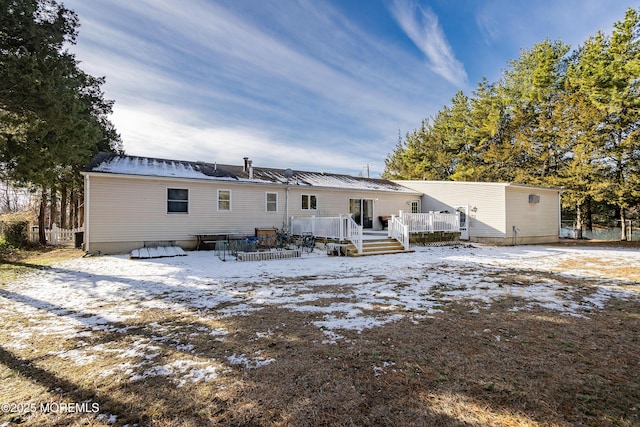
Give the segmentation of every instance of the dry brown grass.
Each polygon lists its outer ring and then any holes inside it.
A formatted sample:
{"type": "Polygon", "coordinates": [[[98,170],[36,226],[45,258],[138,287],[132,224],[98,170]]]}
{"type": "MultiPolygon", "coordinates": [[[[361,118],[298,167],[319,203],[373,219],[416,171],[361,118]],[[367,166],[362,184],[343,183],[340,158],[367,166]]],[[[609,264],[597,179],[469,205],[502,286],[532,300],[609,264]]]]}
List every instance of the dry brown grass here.
{"type": "MultiPolygon", "coordinates": [[[[233,333],[221,343],[196,334],[197,319],[182,324],[179,335],[196,348],[194,359],[222,359],[232,354],[252,354],[264,348],[263,357],[277,360],[266,367],[247,369],[239,364],[212,381],[178,387],[166,377],[158,376],[130,383],[122,375],[95,375],[122,361],[117,356],[81,367],[44,353],[15,355],[6,350],[0,351],[0,394],[5,402],[96,401],[104,414],[118,414],[118,426],[127,423],[164,426],[226,425],[235,426],[365,425],[518,426],[567,426],[571,425],[632,426],[639,423],[640,384],[638,361],[639,304],[620,302],[588,319],[567,317],[543,310],[510,312],[511,300],[489,310],[473,314],[469,306],[454,303],[444,312],[418,322],[405,320],[360,333],[344,331],[345,338],[334,345],[322,344],[323,334],[309,323],[317,317],[275,308],[227,321],[225,326],[233,333]]],[[[176,319],[154,313],[146,322],[136,324],[127,334],[107,334],[99,338],[116,349],[127,350],[135,339],[153,336],[151,323],[176,327],[176,319]]],[[[100,423],[85,414],[35,414],[11,418],[5,414],[0,421],[19,421],[24,425],[58,425],[100,423]]],[[[160,357],[169,360],[174,350],[158,342],[160,357]]],[[[48,343],[49,348],[74,347],[73,343],[48,343]]]]}
{"type": "MultiPolygon", "coordinates": [[[[442,301],[443,312],[410,318],[360,332],[344,330],[335,344],[323,343],[327,336],[311,322],[322,320],[320,313],[292,311],[274,305],[244,316],[230,317],[212,321],[206,316],[175,314],[167,310],[151,309],[125,323],[112,325],[113,331],[94,332],[89,338],[59,339],[33,336],[33,346],[9,350],[0,344],[0,403],[80,402],[89,400],[100,404],[100,413],[118,415],[115,425],[166,426],[513,426],[640,426],[640,301],[611,300],[604,310],[590,311],[587,317],[572,316],[537,307],[514,311],[522,303],[516,298],[505,298],[483,309],[472,303],[442,301]],[[276,360],[265,367],[220,364],[217,377],[206,382],[178,384],[169,376],[151,376],[134,381],[118,366],[126,362],[144,367],[145,355],[121,356],[142,341],[154,346],[154,361],[169,362],[177,357],[194,361],[222,361],[235,354],[276,360]],[[82,365],[68,361],[60,353],[84,347],[103,345],[100,355],[82,365]],[[228,333],[219,341],[210,332],[221,327],[228,333]]],[[[93,414],[0,413],[0,424],[31,426],[110,425],[93,414]]],[[[587,282],[547,272],[534,278],[530,271],[500,271],[501,281],[525,285],[540,278],[551,278],[587,294],[593,291],[587,282]]],[[[31,321],[5,313],[14,329],[31,321]]],[[[323,306],[343,299],[339,295],[314,302],[323,306]]],[[[9,330],[0,331],[0,342],[10,339],[9,330]]],[[[277,281],[281,285],[302,280],[297,278],[277,281]]]]}
{"type": "Polygon", "coordinates": [[[18,277],[34,269],[43,269],[57,262],[80,257],[85,253],[83,251],[75,249],[48,247],[39,247],[32,249],[24,249],[16,250],[10,253],[0,254],[0,285],[16,279],[18,277]]]}
{"type": "Polygon", "coordinates": [[[587,269],[598,272],[600,276],[612,279],[617,279],[624,278],[633,281],[640,281],[640,266],[634,265],[630,265],[623,259],[618,263],[605,262],[601,259],[596,257],[586,257],[579,260],[568,260],[560,264],[557,268],[561,271],[566,270],[583,270],[587,269]]]}

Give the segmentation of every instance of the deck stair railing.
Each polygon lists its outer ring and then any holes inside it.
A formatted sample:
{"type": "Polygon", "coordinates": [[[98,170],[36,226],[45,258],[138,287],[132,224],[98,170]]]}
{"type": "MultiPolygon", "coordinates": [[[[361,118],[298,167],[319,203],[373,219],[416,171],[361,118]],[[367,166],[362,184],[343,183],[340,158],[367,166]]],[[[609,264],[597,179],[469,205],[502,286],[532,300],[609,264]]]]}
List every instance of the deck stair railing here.
{"type": "Polygon", "coordinates": [[[354,220],[350,215],[341,215],[340,218],[346,220],[346,236],[349,241],[356,247],[358,253],[362,253],[363,249],[363,226],[357,224],[354,220]]]}
{"type": "Polygon", "coordinates": [[[388,237],[396,240],[400,242],[403,246],[405,250],[409,250],[410,245],[409,232],[409,226],[403,222],[401,217],[392,216],[388,223],[388,237]]]}

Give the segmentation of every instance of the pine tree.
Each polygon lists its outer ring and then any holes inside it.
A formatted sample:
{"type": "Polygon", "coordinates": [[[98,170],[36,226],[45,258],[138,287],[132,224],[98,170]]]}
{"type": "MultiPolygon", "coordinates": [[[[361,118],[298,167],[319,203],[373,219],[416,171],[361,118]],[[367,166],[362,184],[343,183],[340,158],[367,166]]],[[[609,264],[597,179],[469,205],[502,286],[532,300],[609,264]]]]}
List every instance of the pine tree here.
{"type": "Polygon", "coordinates": [[[61,186],[78,187],[80,178],[78,172],[97,151],[122,151],[121,142],[113,126],[106,117],[111,113],[112,102],[104,100],[100,87],[105,79],[92,77],[80,70],[77,60],[66,48],[76,41],[78,22],[76,14],[53,0],[1,0],[0,5],[0,166],[13,181],[30,186],[41,193],[42,200],[39,222],[41,232],[40,241],[44,243],[44,219],[48,193],[56,193],[61,186]]]}
{"type": "Polygon", "coordinates": [[[395,151],[388,158],[386,174],[391,177],[396,173],[407,178],[515,182],[529,184],[564,187],[563,206],[576,211],[578,227],[585,221],[590,224],[590,212],[614,205],[622,223],[622,239],[626,238],[626,212],[640,204],[640,12],[629,8],[623,21],[616,23],[610,37],[599,31],[568,57],[570,47],[561,42],[545,40],[522,52],[518,59],[511,61],[499,81],[492,83],[483,78],[470,98],[459,93],[431,119],[423,121],[421,127],[407,134],[405,141],[400,139],[395,151]]]}
{"type": "Polygon", "coordinates": [[[602,143],[599,160],[606,168],[604,179],[596,196],[596,200],[613,204],[619,209],[622,232],[621,239],[626,241],[626,212],[629,208],[638,204],[638,174],[640,170],[640,152],[638,147],[640,142],[640,84],[637,79],[640,74],[640,13],[630,8],[626,14],[624,20],[616,23],[612,34],[609,38],[600,32],[584,44],[578,66],[581,88],[584,95],[601,114],[601,120],[598,124],[602,143]]]}
{"type": "Polygon", "coordinates": [[[568,46],[559,41],[553,42],[547,40],[537,44],[532,49],[523,51],[518,59],[511,62],[511,67],[503,73],[503,85],[510,111],[511,125],[514,131],[512,149],[518,152],[519,164],[512,165],[518,168],[513,179],[517,182],[544,185],[548,183],[549,177],[555,174],[561,154],[555,137],[556,119],[553,113],[560,93],[565,66],[565,56],[569,50],[568,46]]]}
{"type": "Polygon", "coordinates": [[[470,117],[470,128],[468,133],[471,143],[464,162],[456,173],[457,180],[489,181],[507,182],[513,180],[515,173],[512,145],[512,132],[507,102],[499,85],[490,83],[484,78],[479,84],[471,100],[470,117]]]}
{"type": "Polygon", "coordinates": [[[580,89],[579,82],[574,66],[570,66],[554,112],[557,125],[555,134],[558,146],[563,153],[559,160],[557,173],[549,179],[548,183],[553,186],[564,188],[562,199],[563,206],[576,212],[575,228],[581,231],[584,223],[590,224],[591,220],[588,216],[590,212],[589,205],[599,194],[606,170],[602,162],[598,161],[602,145],[599,130],[599,124],[602,120],[600,112],[589,100],[580,89]]]}

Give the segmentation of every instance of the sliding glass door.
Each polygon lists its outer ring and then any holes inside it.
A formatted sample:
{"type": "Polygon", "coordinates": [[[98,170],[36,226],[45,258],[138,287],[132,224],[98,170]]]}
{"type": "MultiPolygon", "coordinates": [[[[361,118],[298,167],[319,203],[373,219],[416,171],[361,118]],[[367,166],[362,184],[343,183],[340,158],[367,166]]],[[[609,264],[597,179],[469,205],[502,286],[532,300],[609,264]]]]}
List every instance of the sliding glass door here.
{"type": "Polygon", "coordinates": [[[358,225],[362,225],[364,229],[369,229],[373,228],[373,199],[350,199],[349,203],[351,216],[358,225]]]}

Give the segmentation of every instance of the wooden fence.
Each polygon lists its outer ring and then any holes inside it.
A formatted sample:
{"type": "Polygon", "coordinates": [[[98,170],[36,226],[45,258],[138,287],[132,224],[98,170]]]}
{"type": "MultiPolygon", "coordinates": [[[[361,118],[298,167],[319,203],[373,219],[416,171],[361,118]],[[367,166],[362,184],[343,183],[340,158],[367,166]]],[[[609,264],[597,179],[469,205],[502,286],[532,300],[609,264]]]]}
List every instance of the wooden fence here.
{"type": "MultiPolygon", "coordinates": [[[[59,228],[54,224],[51,229],[45,230],[45,234],[48,245],[58,245],[73,244],[75,241],[75,237],[76,233],[85,231],[83,227],[71,229],[65,229],[59,228]]],[[[37,226],[33,226],[29,231],[29,240],[32,242],[38,242],[39,238],[39,231],[37,226]]]]}

